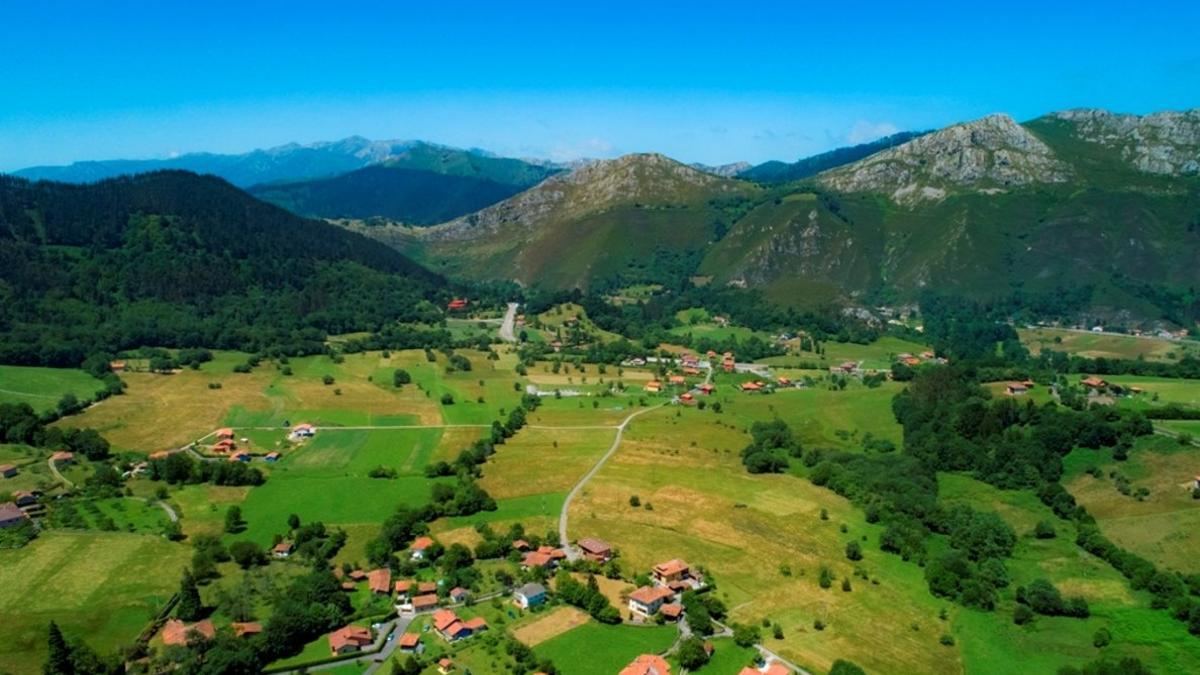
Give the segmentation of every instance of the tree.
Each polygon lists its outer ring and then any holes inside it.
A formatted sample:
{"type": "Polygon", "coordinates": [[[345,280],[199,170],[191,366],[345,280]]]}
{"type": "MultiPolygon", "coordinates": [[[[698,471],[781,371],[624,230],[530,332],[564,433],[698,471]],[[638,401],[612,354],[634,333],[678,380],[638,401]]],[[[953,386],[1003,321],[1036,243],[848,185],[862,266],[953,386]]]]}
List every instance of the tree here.
{"type": "Polygon", "coordinates": [[[1052,539],[1056,537],[1056,531],[1053,524],[1045,519],[1037,523],[1035,527],[1034,534],[1037,539],[1052,539]]]}
{"type": "Polygon", "coordinates": [[[691,670],[697,670],[706,664],[709,660],[709,654],[705,649],[703,640],[693,636],[688,638],[680,643],[678,653],[679,662],[682,667],[691,670]]]}
{"type": "Polygon", "coordinates": [[[288,516],[287,522],[289,529],[294,531],[300,527],[301,521],[298,515],[293,513],[288,516]]]}
{"type": "Polygon", "coordinates": [[[241,508],[237,505],[231,505],[226,512],[224,523],[224,528],[227,533],[235,534],[244,530],[246,524],[242,517],[241,508]]]}
{"type": "Polygon", "coordinates": [[[196,582],[190,570],[184,567],[179,593],[179,599],[176,605],[176,616],[183,621],[192,621],[199,620],[203,615],[203,606],[196,582]]]}
{"type": "Polygon", "coordinates": [[[862,551],[861,546],[857,540],[851,540],[846,544],[845,551],[846,558],[852,561],[858,561],[862,559],[862,551]]]}
{"type": "Polygon", "coordinates": [[[258,565],[265,564],[266,560],[266,555],[262,548],[256,543],[251,541],[237,541],[229,546],[229,554],[238,565],[243,569],[247,569],[253,566],[258,565]]]}
{"type": "Polygon", "coordinates": [[[758,627],[750,624],[738,624],[733,627],[733,638],[736,644],[741,647],[750,647],[761,641],[761,635],[758,627]]]}
{"type": "Polygon", "coordinates": [[[52,620],[49,624],[48,641],[49,652],[43,670],[44,675],[74,675],[75,671],[70,648],[56,623],[52,620]]]}
{"type": "Polygon", "coordinates": [[[852,662],[838,658],[834,662],[828,675],[866,675],[865,671],[860,667],[852,662]]]}
{"type": "Polygon", "coordinates": [[[399,388],[406,384],[411,383],[412,379],[410,374],[404,369],[395,369],[393,377],[393,383],[396,388],[399,388]]]}

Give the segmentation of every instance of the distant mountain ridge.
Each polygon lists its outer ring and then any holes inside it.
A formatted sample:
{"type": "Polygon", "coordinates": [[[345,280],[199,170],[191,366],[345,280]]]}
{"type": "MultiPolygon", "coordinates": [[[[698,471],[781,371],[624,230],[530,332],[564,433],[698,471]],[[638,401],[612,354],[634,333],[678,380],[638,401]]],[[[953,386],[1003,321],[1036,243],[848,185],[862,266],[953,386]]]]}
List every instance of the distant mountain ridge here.
{"type": "Polygon", "coordinates": [[[827,170],[859,160],[886,149],[900,145],[928,133],[924,131],[908,131],[895,134],[869,142],[840,148],[801,159],[793,163],[770,161],[744,169],[734,174],[740,178],[766,183],[781,183],[799,180],[810,177],[827,170]]]}

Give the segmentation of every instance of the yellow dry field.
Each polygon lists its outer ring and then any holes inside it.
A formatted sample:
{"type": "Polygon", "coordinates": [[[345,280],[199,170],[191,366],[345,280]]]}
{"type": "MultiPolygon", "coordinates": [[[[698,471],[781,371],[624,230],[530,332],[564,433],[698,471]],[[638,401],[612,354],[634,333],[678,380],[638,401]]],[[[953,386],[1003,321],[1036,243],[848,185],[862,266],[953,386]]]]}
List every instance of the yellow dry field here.
{"type": "Polygon", "coordinates": [[[783,626],[785,640],[772,642],[772,648],[793,660],[824,673],[836,658],[848,658],[871,672],[958,673],[962,668],[957,652],[938,645],[940,603],[929,595],[920,568],[879,552],[874,545],[880,529],[865,522],[861,513],[845,500],[802,479],[786,475],[749,475],[741,465],[737,452],[748,440],[739,428],[715,423],[712,414],[689,409],[676,418],[675,409],[668,408],[641,416],[631,424],[620,448],[571,506],[569,537],[595,536],[618,544],[623,568],[632,573],[677,556],[709,571],[718,582],[718,595],[729,605],[733,622],[758,622],[767,617],[783,626]],[[845,542],[866,536],[862,568],[882,581],[877,585],[854,576],[854,565],[844,558],[845,542]],[[831,589],[820,589],[817,579],[821,564],[828,565],[838,578],[831,589]],[[839,590],[842,577],[852,577],[852,592],[839,590]],[[813,621],[818,618],[826,623],[825,631],[815,631],[813,621]],[[642,507],[631,507],[630,495],[638,495],[642,507]],[[828,510],[829,520],[819,518],[822,507],[828,510]]]}
{"type": "MultiPolygon", "coordinates": [[[[447,428],[442,430],[442,434],[435,449],[428,459],[429,463],[440,461],[453,462],[461,451],[471,446],[475,441],[488,435],[490,430],[483,428],[447,428]]],[[[401,469],[418,471],[424,468],[413,465],[403,465],[401,469]]]]}
{"type": "Polygon", "coordinates": [[[511,631],[514,638],[528,646],[532,647],[586,623],[590,617],[584,612],[576,608],[568,606],[561,606],[548,612],[540,614],[534,620],[515,628],[511,631]]]}
{"type": "Polygon", "coordinates": [[[524,428],[502,445],[496,447],[496,451],[484,467],[480,485],[497,500],[528,495],[567,491],[586,473],[612,444],[616,431],[609,429],[542,429],[524,428]]]}

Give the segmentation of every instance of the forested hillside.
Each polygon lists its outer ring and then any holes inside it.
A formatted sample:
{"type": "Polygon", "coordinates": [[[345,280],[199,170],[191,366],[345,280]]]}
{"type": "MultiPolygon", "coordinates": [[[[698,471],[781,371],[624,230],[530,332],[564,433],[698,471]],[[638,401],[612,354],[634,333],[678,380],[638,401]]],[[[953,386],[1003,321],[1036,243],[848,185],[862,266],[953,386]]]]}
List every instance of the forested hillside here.
{"type": "Polygon", "coordinates": [[[218,178],[171,171],[121,178],[83,186],[0,177],[0,362],[76,365],[89,353],[146,345],[223,347],[254,350],[269,346],[312,350],[327,333],[375,329],[391,321],[429,319],[440,314],[428,299],[438,299],[442,281],[401,254],[368,239],[319,221],[304,219],[256,200],[218,178]]]}

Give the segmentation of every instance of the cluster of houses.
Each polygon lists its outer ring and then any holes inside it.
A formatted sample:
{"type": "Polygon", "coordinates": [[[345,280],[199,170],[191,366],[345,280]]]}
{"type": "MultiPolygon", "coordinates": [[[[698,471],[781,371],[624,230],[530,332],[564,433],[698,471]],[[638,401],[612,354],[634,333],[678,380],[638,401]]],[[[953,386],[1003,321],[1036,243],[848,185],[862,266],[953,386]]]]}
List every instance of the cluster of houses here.
{"type": "MultiPolygon", "coordinates": [[[[164,645],[185,647],[192,643],[212,641],[216,635],[216,628],[211,620],[205,619],[191,624],[187,624],[177,619],[170,619],[163,626],[160,635],[164,645]]],[[[230,626],[236,638],[246,638],[260,633],[264,630],[261,622],[233,622],[230,626]]]]}
{"type": "Polygon", "coordinates": [[[511,544],[515,550],[522,553],[521,568],[526,569],[535,569],[552,570],[558,567],[561,562],[567,558],[566,552],[561,549],[544,545],[534,549],[524,540],[518,539],[511,544]]]}
{"type": "Polygon", "coordinates": [[[680,559],[673,559],[654,566],[651,573],[652,584],[637,589],[628,595],[628,609],[633,617],[645,620],[660,614],[665,620],[676,621],[682,617],[683,608],[678,599],[685,591],[702,588],[704,584],[702,576],[694,572],[686,562],[680,559]]]}

